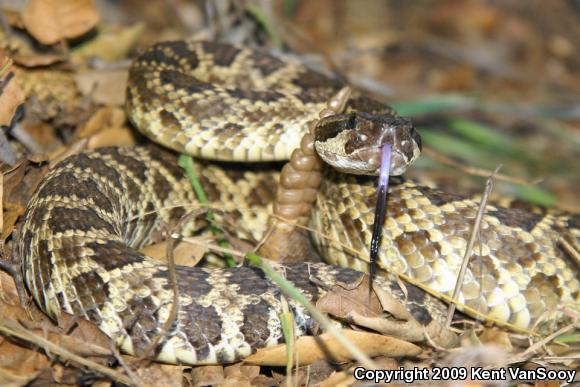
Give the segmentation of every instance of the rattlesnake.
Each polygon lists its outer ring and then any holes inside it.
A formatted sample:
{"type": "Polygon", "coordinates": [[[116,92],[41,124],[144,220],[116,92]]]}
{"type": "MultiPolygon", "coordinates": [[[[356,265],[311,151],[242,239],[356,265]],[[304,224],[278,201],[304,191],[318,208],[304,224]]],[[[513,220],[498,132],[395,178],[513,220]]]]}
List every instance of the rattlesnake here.
{"type": "MultiPolygon", "coordinates": [[[[20,226],[15,251],[23,260],[25,282],[42,310],[55,319],[62,310],[90,319],[129,353],[141,353],[160,330],[170,311],[172,294],[167,267],[134,250],[154,241],[165,224],[185,214],[184,203],[197,202],[173,154],[155,146],[128,148],[106,148],[77,154],[61,162],[44,178],[30,202],[20,226]]],[[[307,126],[342,85],[308,69],[298,63],[240,47],[207,42],[177,41],[157,44],[142,53],[131,66],[127,96],[128,114],[135,126],[156,142],[199,157],[224,161],[285,161],[299,144],[307,126]]],[[[458,301],[490,317],[526,329],[541,321],[543,331],[554,329],[563,315],[559,307],[578,308],[580,278],[572,258],[559,242],[565,236],[574,246],[579,235],[577,216],[570,215],[540,214],[489,205],[482,222],[480,234],[458,301]]],[[[258,349],[281,341],[280,292],[257,268],[210,269],[177,267],[180,302],[178,319],[156,350],[157,359],[192,364],[232,362],[258,349]]],[[[451,293],[478,204],[473,200],[400,180],[391,186],[378,267],[390,272],[404,274],[436,293],[451,293]]],[[[290,264],[277,269],[314,302],[337,282],[354,282],[365,269],[376,195],[373,179],[328,172],[323,180],[312,219],[316,244],[327,260],[347,268],[321,264],[290,264]]],[[[209,197],[245,225],[257,224],[253,229],[258,235],[265,227],[256,209],[267,207],[274,177],[262,169],[243,172],[238,165],[197,163],[198,173],[209,197]]],[[[378,278],[378,284],[401,300],[420,323],[428,324],[441,318],[442,301],[410,285],[402,289],[397,280],[378,278]]],[[[393,111],[385,105],[356,94],[349,102],[350,111],[368,110],[389,120],[397,120],[393,111]]],[[[302,305],[289,300],[299,334],[306,334],[314,324],[302,305]]]]}

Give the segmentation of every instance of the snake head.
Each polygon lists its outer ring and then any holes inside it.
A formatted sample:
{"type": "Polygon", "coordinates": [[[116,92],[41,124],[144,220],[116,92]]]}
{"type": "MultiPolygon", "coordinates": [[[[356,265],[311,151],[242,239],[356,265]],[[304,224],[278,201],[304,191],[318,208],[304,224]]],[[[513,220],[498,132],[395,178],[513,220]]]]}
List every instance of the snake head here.
{"type": "Polygon", "coordinates": [[[323,160],[337,170],[345,173],[369,175],[378,175],[380,170],[381,152],[383,144],[387,143],[391,144],[392,152],[390,171],[390,175],[400,175],[404,173],[410,164],[417,159],[421,151],[421,138],[409,119],[390,115],[377,115],[361,112],[351,112],[353,113],[335,115],[321,119],[316,126],[314,135],[316,151],[323,160]]]}

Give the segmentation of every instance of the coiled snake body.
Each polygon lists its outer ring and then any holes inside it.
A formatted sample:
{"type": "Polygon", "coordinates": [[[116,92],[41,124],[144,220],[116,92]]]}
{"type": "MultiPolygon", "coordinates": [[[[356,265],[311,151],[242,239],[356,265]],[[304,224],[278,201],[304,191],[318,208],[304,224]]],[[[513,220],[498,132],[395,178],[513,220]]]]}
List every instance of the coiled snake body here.
{"type": "MultiPolygon", "coordinates": [[[[166,224],[185,214],[183,204],[197,201],[171,152],[152,147],[108,148],[82,153],[64,160],[44,178],[30,202],[20,227],[15,252],[22,257],[26,284],[42,309],[55,319],[62,310],[85,317],[95,323],[128,353],[141,353],[167,320],[173,296],[166,267],[135,250],[156,240],[166,224]]],[[[299,65],[246,49],[221,44],[178,41],[158,44],[145,51],[132,65],[128,90],[128,113],[135,126],[157,142],[174,149],[209,159],[251,161],[285,160],[298,145],[306,127],[340,85],[299,65]]],[[[481,231],[458,301],[492,318],[526,328],[543,321],[542,330],[554,329],[563,315],[559,307],[574,309],[578,306],[579,275],[571,257],[558,241],[565,237],[575,244],[579,235],[576,216],[543,214],[489,206],[482,222],[481,231]]],[[[242,358],[258,348],[281,341],[279,290],[256,268],[212,269],[177,267],[180,304],[178,319],[155,353],[160,360],[193,364],[229,362],[242,358]]],[[[474,201],[403,181],[390,189],[379,262],[381,269],[405,275],[441,294],[451,294],[478,204],[474,201]]],[[[314,302],[337,282],[353,282],[365,270],[376,196],[373,179],[330,173],[323,183],[311,223],[323,234],[342,242],[341,246],[315,235],[317,245],[328,261],[348,268],[319,264],[293,264],[278,269],[314,302]]],[[[241,208],[268,207],[275,177],[264,171],[241,171],[238,166],[199,165],[198,173],[211,201],[217,202],[259,233],[264,227],[265,215],[241,208]]],[[[427,324],[440,318],[441,301],[411,286],[404,292],[394,280],[378,279],[379,285],[401,299],[418,321],[427,324]]],[[[300,335],[309,331],[314,324],[306,311],[291,299],[290,304],[300,335]]],[[[350,101],[351,109],[367,108],[389,115],[389,108],[361,96],[350,101]]]]}

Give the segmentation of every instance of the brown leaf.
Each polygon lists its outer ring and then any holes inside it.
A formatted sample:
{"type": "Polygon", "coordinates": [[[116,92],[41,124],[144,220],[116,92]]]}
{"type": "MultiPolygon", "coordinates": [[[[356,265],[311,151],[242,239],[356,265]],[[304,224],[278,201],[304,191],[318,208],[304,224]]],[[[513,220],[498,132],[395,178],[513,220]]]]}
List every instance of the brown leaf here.
{"type": "MultiPolygon", "coordinates": [[[[421,348],[415,345],[405,341],[390,337],[366,332],[359,332],[346,329],[339,331],[354,343],[370,357],[383,355],[395,357],[410,356],[415,356],[421,352],[421,348]]],[[[327,358],[337,363],[353,360],[352,355],[337,341],[330,335],[326,333],[316,337],[308,336],[301,337],[296,341],[295,346],[297,352],[300,365],[308,365],[313,363],[319,359],[327,358]]],[[[276,346],[262,349],[244,360],[245,363],[260,365],[278,366],[282,366],[286,364],[286,344],[281,344],[276,346]]]]}
{"type": "MultiPolygon", "coordinates": [[[[320,382],[319,386],[322,387],[347,386],[353,385],[356,381],[353,374],[356,366],[346,369],[339,372],[333,372],[329,377],[324,380],[320,382]]],[[[378,369],[385,370],[394,370],[399,369],[400,365],[396,360],[388,357],[379,357],[372,360],[377,365],[378,369]]]]}
{"type": "Polygon", "coordinates": [[[75,131],[74,136],[70,143],[55,150],[49,153],[48,158],[51,163],[51,168],[65,158],[87,149],[94,149],[107,146],[127,146],[135,144],[135,137],[134,132],[125,125],[126,121],[126,115],[122,109],[114,107],[104,107],[95,112],[86,122],[75,131]]]}
{"type": "Polygon", "coordinates": [[[91,356],[95,356],[99,357],[112,355],[111,348],[113,344],[110,338],[103,333],[97,326],[87,320],[62,312],[58,319],[58,326],[60,330],[47,336],[50,340],[75,353],[86,357],[91,356]]]}
{"type": "Polygon", "coordinates": [[[16,80],[16,76],[12,69],[12,60],[5,55],[3,51],[0,51],[0,126],[9,126],[19,105],[24,102],[24,94],[16,80]]]}
{"type": "Polygon", "coordinates": [[[511,342],[510,336],[508,332],[495,328],[486,328],[479,336],[480,341],[485,344],[494,344],[502,348],[507,352],[513,352],[513,346],[511,342]]]}
{"type": "Polygon", "coordinates": [[[123,106],[125,102],[125,93],[128,76],[128,72],[124,69],[118,70],[99,70],[77,73],[74,77],[78,87],[82,94],[91,98],[95,103],[110,106],[123,106]]]}
{"type": "Polygon", "coordinates": [[[15,63],[24,67],[32,68],[37,67],[42,67],[65,61],[66,57],[61,54],[46,54],[35,53],[31,54],[17,54],[12,57],[15,63]]]}
{"type": "Polygon", "coordinates": [[[326,295],[317,301],[316,306],[320,311],[329,313],[340,319],[346,319],[349,313],[354,312],[366,317],[375,317],[381,315],[383,310],[378,297],[374,291],[369,294],[369,287],[368,276],[362,276],[358,281],[350,284],[335,284],[326,295]]]}
{"type": "Polygon", "coordinates": [[[106,61],[111,62],[123,59],[127,57],[129,53],[134,47],[145,28],[145,24],[138,23],[131,26],[122,28],[113,28],[107,27],[99,28],[99,34],[93,39],[74,50],[71,55],[71,60],[73,64],[83,65],[88,60],[96,58],[106,61]]]}
{"type": "MultiPolygon", "coordinates": [[[[50,359],[45,356],[41,351],[37,351],[34,347],[29,347],[24,345],[20,342],[9,337],[0,334],[0,385],[25,385],[37,378],[41,371],[50,366],[50,359]]],[[[0,301],[0,316],[9,316],[12,318],[27,319],[26,311],[18,306],[7,305],[0,301]]],[[[3,278],[3,285],[6,283],[3,278]]]]}
{"type": "Polygon", "coordinates": [[[104,130],[113,128],[115,129],[123,127],[126,122],[126,116],[124,110],[116,107],[105,107],[98,110],[84,123],[75,131],[74,136],[76,140],[92,136],[104,130]]]}
{"type": "Polygon", "coordinates": [[[36,187],[40,178],[47,172],[47,167],[32,164],[24,160],[8,171],[4,172],[1,178],[0,184],[2,203],[4,211],[2,219],[0,219],[0,225],[2,241],[5,241],[12,232],[16,221],[23,214],[29,198],[36,187]]]}
{"type": "MultiPolygon", "coordinates": [[[[181,241],[174,245],[173,255],[175,263],[179,265],[194,267],[196,266],[207,251],[206,249],[199,245],[195,245],[181,241]]],[[[156,244],[150,245],[140,249],[140,252],[146,255],[156,259],[162,262],[166,262],[166,256],[167,242],[161,242],[156,244]]]]}
{"type": "Polygon", "coordinates": [[[241,363],[237,363],[232,365],[226,366],[224,369],[224,376],[227,378],[237,375],[243,375],[244,377],[251,378],[256,377],[260,372],[260,367],[251,365],[244,365],[241,363]]]}
{"type": "Polygon", "coordinates": [[[11,275],[5,272],[0,270],[0,302],[11,305],[15,306],[19,304],[18,290],[15,284],[14,279],[11,275]]]}
{"type": "MultiPolygon", "coordinates": [[[[348,321],[360,326],[405,340],[413,342],[425,341],[428,338],[440,346],[448,348],[454,346],[457,341],[456,335],[447,328],[434,319],[429,323],[425,325],[417,321],[402,302],[390,293],[377,286],[373,286],[373,291],[380,301],[380,306],[386,313],[381,315],[369,316],[365,316],[360,314],[355,310],[348,312],[347,317],[348,321]]],[[[402,282],[400,286],[405,286],[402,282]]]]}
{"type": "Polygon", "coordinates": [[[224,381],[219,384],[223,386],[227,385],[246,386],[253,386],[252,380],[259,375],[260,370],[260,366],[244,365],[241,363],[237,363],[224,367],[224,381]]]}
{"type": "Polygon", "coordinates": [[[94,27],[99,22],[99,14],[92,0],[30,0],[24,9],[22,15],[22,19],[25,27],[30,34],[39,41],[44,44],[53,44],[61,40],[79,37],[94,27]]]}
{"type": "Polygon", "coordinates": [[[137,366],[135,371],[137,381],[139,386],[148,387],[157,387],[162,386],[175,387],[179,387],[182,385],[183,371],[188,367],[176,365],[163,364],[150,362],[145,365],[141,362],[135,365],[137,366]]]}
{"type": "Polygon", "coordinates": [[[207,385],[215,385],[220,383],[224,381],[224,371],[222,366],[216,365],[212,365],[210,366],[206,366],[194,367],[191,373],[192,385],[196,386],[207,385]]]}
{"type": "MultiPolygon", "coordinates": [[[[325,359],[321,359],[310,365],[294,368],[291,377],[286,376],[285,370],[280,369],[280,373],[273,370],[272,375],[277,385],[282,385],[290,383],[293,385],[317,385],[322,381],[328,378],[337,369],[337,365],[331,363],[325,359]]],[[[251,382],[256,383],[255,378],[251,382]]]]}
{"type": "Polygon", "coordinates": [[[28,349],[17,344],[0,335],[0,385],[27,385],[30,381],[34,380],[41,371],[50,365],[50,360],[40,353],[31,349],[28,349]]]}
{"type": "Polygon", "coordinates": [[[11,234],[18,218],[24,213],[25,205],[25,201],[21,194],[15,190],[23,191],[24,185],[23,179],[26,166],[26,162],[22,162],[7,172],[0,174],[0,200],[1,204],[0,213],[0,226],[1,236],[0,243],[3,243],[11,234]]]}

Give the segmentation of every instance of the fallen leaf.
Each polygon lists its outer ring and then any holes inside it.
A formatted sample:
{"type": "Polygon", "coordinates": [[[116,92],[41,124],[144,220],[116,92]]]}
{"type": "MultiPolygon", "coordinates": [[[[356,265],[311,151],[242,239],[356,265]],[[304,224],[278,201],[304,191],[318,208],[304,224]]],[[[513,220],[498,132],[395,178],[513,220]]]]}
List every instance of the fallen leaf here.
{"type": "MultiPolygon", "coordinates": [[[[275,380],[277,385],[292,383],[291,385],[317,385],[321,382],[326,379],[337,370],[337,365],[331,363],[325,359],[320,359],[313,363],[313,364],[293,369],[290,379],[285,373],[279,373],[274,370],[272,372],[273,377],[275,380]]],[[[251,382],[255,383],[255,379],[251,382]]]]}
{"type": "Polygon", "coordinates": [[[34,53],[30,54],[15,54],[13,57],[14,62],[19,65],[30,68],[47,66],[61,62],[66,61],[66,56],[62,54],[47,54],[34,53]]]}
{"type": "MultiPolygon", "coordinates": [[[[425,324],[418,321],[401,301],[390,293],[377,286],[373,286],[373,291],[379,299],[382,310],[387,313],[376,316],[367,316],[359,314],[355,309],[347,314],[347,320],[359,326],[412,342],[418,342],[430,340],[440,346],[447,348],[457,345],[457,336],[436,319],[432,319],[429,323],[425,324]]],[[[406,286],[405,292],[407,295],[412,291],[422,291],[417,288],[407,285],[401,283],[401,286],[406,286]]],[[[364,286],[368,289],[368,285],[364,286]]]]}
{"type": "Polygon", "coordinates": [[[109,357],[112,356],[111,349],[113,345],[111,339],[106,335],[94,324],[84,319],[62,312],[58,319],[58,326],[61,330],[47,337],[52,341],[58,344],[72,352],[85,357],[94,356],[100,357],[105,356],[109,357]]]}
{"type": "Polygon", "coordinates": [[[223,366],[215,365],[211,365],[209,366],[205,366],[195,367],[192,369],[191,376],[192,384],[196,386],[215,385],[224,382],[224,373],[223,366]]]}
{"type": "Polygon", "coordinates": [[[31,193],[24,181],[25,172],[28,163],[24,161],[19,163],[11,169],[2,173],[0,177],[0,196],[3,212],[0,219],[1,241],[5,241],[11,234],[17,220],[24,212],[28,196],[31,193]]]}
{"type": "Polygon", "coordinates": [[[108,128],[103,130],[88,138],[87,149],[95,149],[108,146],[128,146],[135,145],[136,139],[134,131],[125,126],[125,127],[108,128]]]}
{"type": "Polygon", "coordinates": [[[50,360],[40,353],[31,349],[28,349],[12,341],[5,337],[0,335],[0,385],[5,386],[22,386],[26,385],[35,379],[40,372],[45,368],[50,366],[50,360]]]}
{"type": "Polygon", "coordinates": [[[369,294],[369,285],[368,276],[364,275],[356,282],[349,284],[344,284],[340,283],[333,286],[328,293],[317,301],[316,306],[319,310],[333,315],[334,317],[345,320],[351,311],[366,317],[370,316],[373,317],[380,316],[383,311],[378,297],[374,291],[369,294]]]}
{"type": "MultiPolygon", "coordinates": [[[[356,365],[347,369],[340,371],[334,372],[326,379],[320,382],[319,386],[322,387],[349,386],[353,385],[357,381],[354,377],[354,372],[356,365]]],[[[395,359],[388,357],[379,357],[372,360],[377,365],[378,369],[385,370],[394,370],[399,369],[400,365],[395,359]]]]}
{"type": "Polygon", "coordinates": [[[93,102],[108,106],[124,106],[125,100],[125,93],[128,76],[128,71],[125,69],[117,69],[113,70],[99,70],[80,72],[75,74],[74,78],[80,91],[83,95],[91,98],[93,102]]]}
{"type": "Polygon", "coordinates": [[[11,306],[15,306],[19,305],[19,300],[18,291],[15,284],[14,279],[11,275],[1,270],[0,271],[0,301],[11,306]]]}
{"type": "Polygon", "coordinates": [[[260,371],[260,366],[244,365],[241,363],[236,363],[231,365],[224,367],[224,381],[220,385],[252,386],[254,385],[253,380],[255,378],[259,375],[260,371]]]}
{"type": "MultiPolygon", "coordinates": [[[[201,245],[196,245],[182,241],[180,241],[174,245],[173,255],[174,261],[177,265],[195,267],[207,252],[201,245]]],[[[141,253],[165,263],[167,262],[166,256],[167,242],[161,242],[159,243],[153,244],[140,249],[141,253]]]]}
{"type": "Polygon", "coordinates": [[[74,136],[69,144],[62,146],[48,154],[48,159],[51,163],[51,167],[65,158],[69,156],[80,152],[87,149],[95,149],[107,146],[125,146],[134,145],[136,141],[134,132],[125,125],[126,121],[126,115],[122,109],[114,107],[104,107],[95,112],[90,118],[75,131],[74,136]]]}
{"type": "Polygon", "coordinates": [[[319,384],[319,387],[335,387],[350,386],[355,384],[356,380],[350,370],[335,372],[326,379],[319,384]]]}
{"type": "Polygon", "coordinates": [[[105,107],[98,110],[84,123],[74,132],[74,139],[76,140],[89,137],[103,130],[111,128],[122,128],[126,121],[126,116],[124,110],[116,107],[105,107]]]}
{"type": "Polygon", "coordinates": [[[84,44],[78,48],[73,50],[71,54],[71,60],[73,64],[82,64],[91,59],[98,58],[104,61],[111,62],[123,59],[127,57],[129,53],[135,46],[145,27],[144,23],[139,23],[121,29],[117,28],[114,29],[105,27],[99,30],[99,34],[95,38],[84,44]]]}
{"type": "MultiPolygon", "coordinates": [[[[391,337],[372,333],[355,331],[343,329],[340,332],[349,339],[370,357],[383,355],[395,357],[410,356],[416,356],[422,351],[420,347],[408,342],[391,337]]],[[[308,365],[313,363],[319,359],[327,358],[337,363],[353,360],[352,355],[337,341],[327,333],[317,336],[305,336],[301,337],[296,341],[295,346],[297,352],[300,365],[308,365]]],[[[262,349],[244,360],[244,362],[250,364],[274,366],[284,366],[286,363],[286,344],[281,344],[276,346],[262,349]]]]}
{"type": "Polygon", "coordinates": [[[224,368],[224,374],[226,378],[234,374],[239,374],[251,379],[259,375],[260,371],[260,367],[251,365],[244,365],[241,363],[238,363],[231,365],[224,368]]]}
{"type": "Polygon", "coordinates": [[[87,119],[92,109],[87,98],[83,98],[73,77],[72,73],[53,69],[39,69],[34,71],[18,69],[17,76],[19,84],[26,95],[25,116],[25,121],[29,120],[37,122],[50,123],[52,128],[64,125],[68,127],[75,127],[87,119]]]}
{"type": "MultiPolygon", "coordinates": [[[[149,362],[145,365],[140,362],[135,364],[135,372],[137,381],[139,386],[148,387],[157,387],[161,386],[176,387],[181,387],[182,385],[183,371],[189,367],[183,366],[149,362]]],[[[123,358],[127,359],[130,357],[125,357],[123,358]]]]}
{"type": "Polygon", "coordinates": [[[30,197],[35,189],[40,179],[47,171],[47,166],[40,166],[24,160],[11,169],[2,173],[2,183],[0,189],[2,189],[2,204],[4,211],[2,222],[0,222],[2,238],[2,242],[12,233],[15,222],[23,213],[30,197]]]}
{"type": "Polygon", "coordinates": [[[64,39],[77,38],[95,27],[99,20],[99,14],[92,0],[30,0],[22,12],[22,20],[25,28],[32,36],[40,42],[48,45],[56,43],[64,39]]]}
{"type": "Polygon", "coordinates": [[[495,328],[486,328],[479,336],[480,341],[485,344],[494,344],[502,348],[507,352],[513,352],[513,346],[511,342],[510,336],[508,332],[495,328]]]}
{"type": "Polygon", "coordinates": [[[11,123],[17,108],[24,102],[24,93],[15,79],[16,75],[13,70],[12,65],[12,60],[5,55],[4,51],[0,51],[0,126],[9,126],[11,123]]]}

